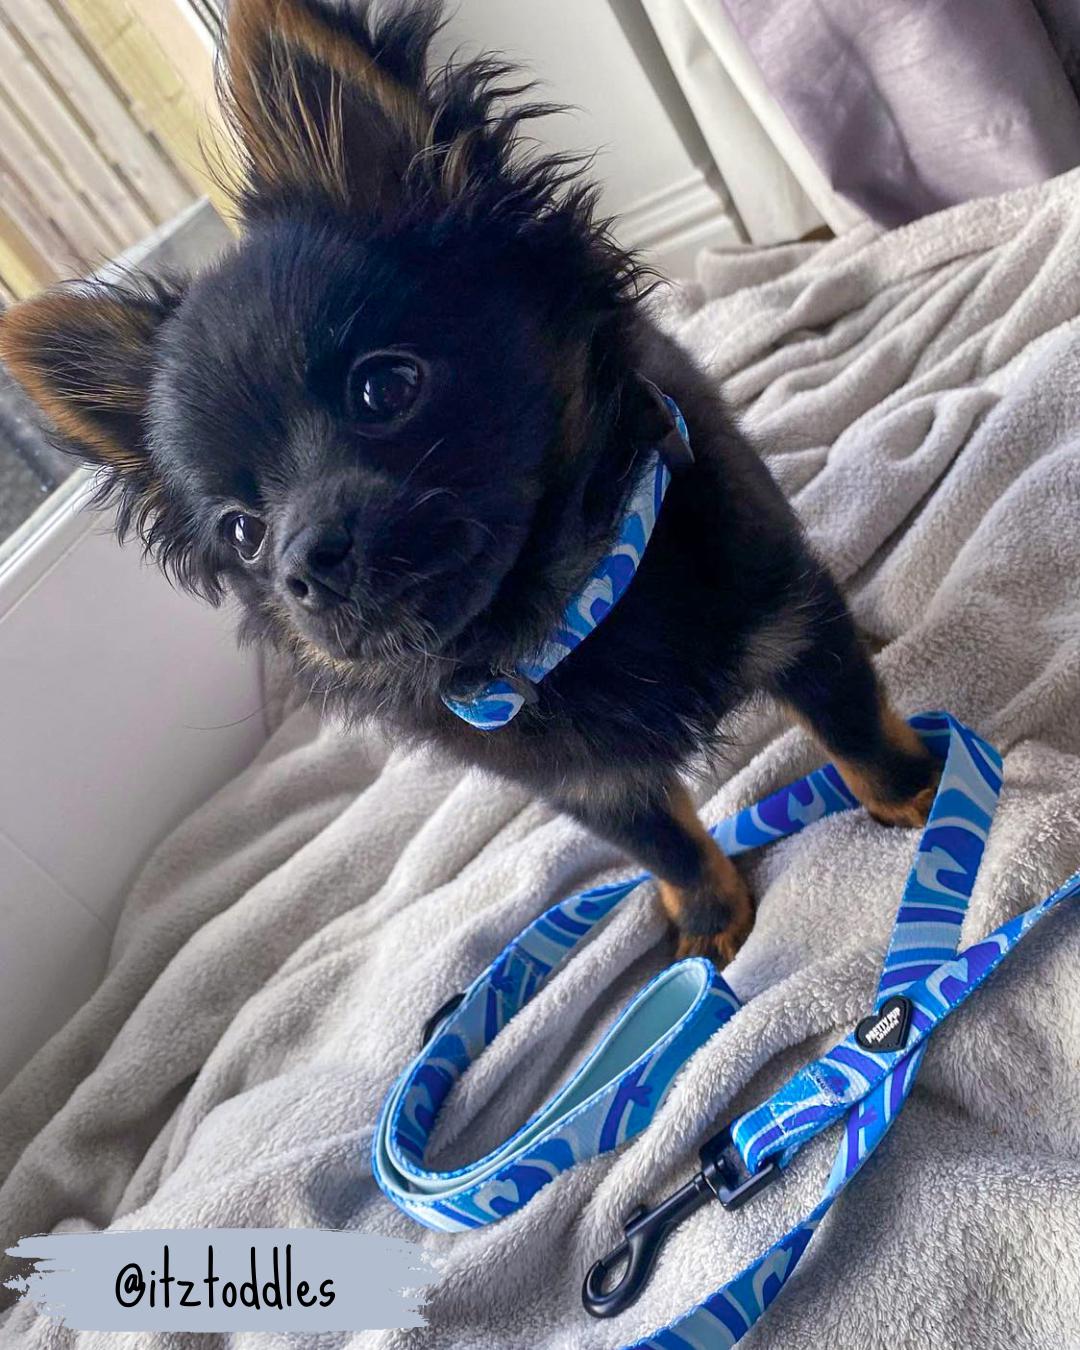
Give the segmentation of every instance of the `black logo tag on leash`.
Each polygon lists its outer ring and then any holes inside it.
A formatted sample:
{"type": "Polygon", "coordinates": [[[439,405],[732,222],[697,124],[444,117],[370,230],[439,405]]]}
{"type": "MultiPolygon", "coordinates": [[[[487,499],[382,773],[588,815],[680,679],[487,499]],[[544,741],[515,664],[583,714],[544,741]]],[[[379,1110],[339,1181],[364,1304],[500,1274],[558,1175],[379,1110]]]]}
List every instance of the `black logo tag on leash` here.
{"type": "Polygon", "coordinates": [[[879,1011],[861,1020],[855,1030],[856,1041],[864,1048],[873,1052],[889,1052],[902,1049],[906,1043],[911,1023],[912,1005],[910,1000],[902,996],[893,996],[884,1003],[879,1011]]]}

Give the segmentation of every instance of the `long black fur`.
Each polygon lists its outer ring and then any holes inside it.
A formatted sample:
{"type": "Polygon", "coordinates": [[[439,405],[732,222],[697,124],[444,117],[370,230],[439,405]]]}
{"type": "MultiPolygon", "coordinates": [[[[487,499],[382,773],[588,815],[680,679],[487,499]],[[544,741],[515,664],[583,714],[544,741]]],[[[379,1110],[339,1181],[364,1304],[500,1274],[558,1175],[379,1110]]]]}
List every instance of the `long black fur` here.
{"type": "MultiPolygon", "coordinates": [[[[929,764],[883,725],[878,689],[843,602],[758,455],[733,426],[712,383],[655,324],[643,299],[651,278],[596,219],[594,191],[564,157],[528,155],[520,123],[546,107],[505,107],[520,92],[503,63],[487,58],[430,72],[426,52],[440,20],[433,5],[320,7],[311,0],[257,0],[272,20],[265,35],[250,14],[226,76],[244,146],[240,243],[189,285],[132,284],[109,297],[156,312],[136,443],[118,461],[78,430],[108,410],[91,392],[101,344],[79,343],[79,324],[17,322],[0,347],[85,453],[104,464],[106,490],[118,496],[121,528],[133,525],[180,583],[214,600],[228,588],[244,601],[244,634],[288,653],[310,694],[352,719],[372,718],[530,786],[620,844],[679,887],[700,880],[700,850],[674,821],[666,793],[677,771],[715,739],[721,718],[753,689],[777,694],[810,722],[826,745],[863,771],[877,803],[905,802],[930,782],[929,764]],[[610,541],[646,453],[667,428],[641,377],[675,398],[689,425],[695,464],[676,474],[640,571],[614,613],[540,685],[538,700],[498,733],[474,731],[447,711],[440,696],[506,671],[544,636],[610,541]],[[306,521],[347,518],[363,560],[352,594],[327,614],[306,615],[282,588],[281,551],[306,521]],[[353,361],[383,347],[408,347],[428,364],[428,404],[396,434],[374,433],[351,418],[344,391],[353,361]],[[283,43],[272,28],[275,3],[352,42],[388,81],[373,90],[334,71],[311,45],[283,43]],[[221,531],[223,516],[243,508],[269,523],[269,543],[256,565],[242,563],[221,531]],[[236,83],[259,84],[260,97],[293,138],[259,124],[236,83]]],[[[74,309],[101,301],[92,287],[69,297],[74,309]]]]}

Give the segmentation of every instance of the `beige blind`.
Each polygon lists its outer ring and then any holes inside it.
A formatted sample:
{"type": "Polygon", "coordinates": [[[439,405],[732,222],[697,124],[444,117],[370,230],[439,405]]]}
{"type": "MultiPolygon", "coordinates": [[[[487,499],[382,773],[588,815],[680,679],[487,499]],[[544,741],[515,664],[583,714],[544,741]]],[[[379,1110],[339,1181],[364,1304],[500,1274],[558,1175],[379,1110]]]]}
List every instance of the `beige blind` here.
{"type": "Polygon", "coordinates": [[[204,145],[213,140],[212,43],[209,32],[187,0],[0,0],[0,299],[18,299],[59,278],[85,274],[126,249],[205,193],[216,194],[206,168],[204,145]]]}

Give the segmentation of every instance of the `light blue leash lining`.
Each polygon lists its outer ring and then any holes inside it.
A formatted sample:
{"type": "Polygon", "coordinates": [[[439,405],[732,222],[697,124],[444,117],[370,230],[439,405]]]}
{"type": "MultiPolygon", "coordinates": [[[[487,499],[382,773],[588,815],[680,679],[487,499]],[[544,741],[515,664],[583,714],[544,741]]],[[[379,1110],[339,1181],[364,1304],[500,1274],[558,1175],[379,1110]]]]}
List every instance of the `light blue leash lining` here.
{"type": "MultiPolygon", "coordinates": [[[[631,1350],[708,1350],[734,1345],[762,1314],[793,1272],[821,1219],[879,1142],[907,1098],[932,1031],[982,983],[1048,911],[1080,894],[1080,872],[1050,896],[957,955],[957,939],[984,850],[1000,785],[1001,761],[995,750],[946,713],[930,713],[912,720],[928,747],[944,761],[942,779],[904,891],[880,981],[876,1012],[856,1029],[891,1017],[902,1000],[909,1000],[907,1038],[893,1051],[872,1051],[853,1033],[794,1076],[765,1103],[745,1113],[702,1150],[703,1171],[670,1200],[631,1219],[616,1255],[630,1254],[631,1266],[610,1294],[600,1292],[611,1260],[594,1266],[595,1313],[606,1316],[628,1304],[641,1286],[668,1226],[715,1193],[732,1206],[777,1173],[807,1141],[846,1115],[839,1151],[820,1203],[806,1218],[733,1279],[669,1326],[635,1343],[631,1350]],[[751,1181],[727,1190],[731,1169],[715,1144],[730,1141],[751,1181]]],[[[544,1185],[572,1165],[616,1147],[646,1127],[682,1063],[731,1017],[740,1004],[720,975],[701,958],[674,964],[639,993],[566,1086],[501,1147],[477,1163],[448,1173],[427,1172],[422,1161],[438,1111],[455,1081],[512,1016],[607,915],[647,878],[640,877],[580,894],[551,907],[516,938],[478,979],[403,1075],[382,1109],[372,1158],[377,1182],[393,1202],[426,1226],[452,1231],[483,1225],[519,1209],[544,1185]]],[[[824,817],[857,804],[833,766],[825,766],[723,822],[713,832],[727,853],[737,854],[791,834],[824,817]]]]}

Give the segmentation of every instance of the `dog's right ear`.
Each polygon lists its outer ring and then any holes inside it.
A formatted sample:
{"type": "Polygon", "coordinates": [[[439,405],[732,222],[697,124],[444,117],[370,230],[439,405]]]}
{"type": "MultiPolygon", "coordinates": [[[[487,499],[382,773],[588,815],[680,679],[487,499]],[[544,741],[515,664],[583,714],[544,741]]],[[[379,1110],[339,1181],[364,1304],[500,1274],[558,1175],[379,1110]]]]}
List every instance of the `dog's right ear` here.
{"type": "Polygon", "coordinates": [[[292,198],[315,196],[354,213],[384,213],[398,202],[411,163],[427,146],[433,124],[425,71],[428,46],[442,19],[437,0],[395,0],[379,5],[359,0],[233,0],[229,6],[223,64],[219,71],[219,99],[238,146],[243,181],[238,193],[241,212],[250,217],[292,198]]]}

